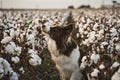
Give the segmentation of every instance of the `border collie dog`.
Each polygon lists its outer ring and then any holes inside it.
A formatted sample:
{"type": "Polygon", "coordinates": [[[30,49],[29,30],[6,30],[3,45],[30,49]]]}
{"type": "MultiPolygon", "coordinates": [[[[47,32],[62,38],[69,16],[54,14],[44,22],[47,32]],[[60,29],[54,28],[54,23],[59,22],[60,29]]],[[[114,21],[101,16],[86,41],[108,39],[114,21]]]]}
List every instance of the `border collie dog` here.
{"type": "MultiPolygon", "coordinates": [[[[79,49],[79,48],[75,41],[72,37],[71,35],[74,27],[74,24],[72,23],[68,24],[64,26],[63,24],[63,26],[49,27],[49,28],[45,25],[42,26],[42,30],[43,34],[48,38],[47,46],[48,44],[48,50],[50,51],[53,62],[54,61],[59,72],[61,77],[61,80],[87,80],[86,76],[85,78],[85,73],[81,70],[80,69],[79,64],[79,60],[81,55],[79,49]]],[[[70,14],[69,16],[71,16],[70,14]]]]}

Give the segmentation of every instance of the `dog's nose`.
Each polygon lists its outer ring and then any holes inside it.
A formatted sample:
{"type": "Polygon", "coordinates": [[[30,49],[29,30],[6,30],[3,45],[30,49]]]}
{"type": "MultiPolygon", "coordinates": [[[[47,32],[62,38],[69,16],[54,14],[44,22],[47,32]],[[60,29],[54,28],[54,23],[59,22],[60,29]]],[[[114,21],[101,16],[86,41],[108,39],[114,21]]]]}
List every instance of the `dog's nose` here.
{"type": "Polygon", "coordinates": [[[43,25],[42,28],[45,28],[45,25],[43,25]]]}

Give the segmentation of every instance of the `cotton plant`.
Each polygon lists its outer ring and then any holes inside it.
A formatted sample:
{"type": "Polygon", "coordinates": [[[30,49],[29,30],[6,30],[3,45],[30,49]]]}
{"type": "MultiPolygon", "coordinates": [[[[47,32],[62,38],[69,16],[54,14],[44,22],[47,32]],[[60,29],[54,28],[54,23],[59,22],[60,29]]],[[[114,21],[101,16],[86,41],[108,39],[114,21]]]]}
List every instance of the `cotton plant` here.
{"type": "Polygon", "coordinates": [[[18,75],[17,74],[12,68],[10,64],[6,59],[0,58],[0,69],[1,75],[0,73],[0,78],[4,77],[5,75],[9,75],[11,77],[8,79],[13,80],[18,80],[18,75]]]}
{"type": "Polygon", "coordinates": [[[32,49],[28,49],[30,50],[28,52],[30,57],[29,61],[30,65],[34,66],[41,65],[41,63],[42,59],[37,55],[37,51],[32,49]]]}

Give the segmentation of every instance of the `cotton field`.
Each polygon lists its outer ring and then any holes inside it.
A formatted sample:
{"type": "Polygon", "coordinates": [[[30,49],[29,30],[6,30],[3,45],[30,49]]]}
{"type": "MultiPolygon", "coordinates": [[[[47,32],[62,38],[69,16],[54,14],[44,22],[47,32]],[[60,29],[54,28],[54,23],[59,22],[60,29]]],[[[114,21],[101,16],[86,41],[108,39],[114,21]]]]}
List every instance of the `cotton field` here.
{"type": "MultiPolygon", "coordinates": [[[[54,63],[50,58],[50,55],[48,50],[47,49],[47,40],[46,36],[43,35],[41,31],[41,27],[44,25],[48,26],[47,28],[53,27],[56,25],[60,25],[61,27],[63,23],[68,23],[63,20],[67,17],[66,12],[70,11],[68,10],[41,10],[39,11],[0,11],[0,79],[3,80],[60,80],[59,75],[54,63]]],[[[71,10],[72,12],[75,23],[74,31],[74,35],[73,35],[77,42],[81,50],[86,53],[86,55],[82,57],[80,67],[83,70],[87,72],[87,77],[88,75],[89,80],[120,80],[120,9],[112,10],[113,9],[95,10],[79,9],[81,10],[71,10]]]]}

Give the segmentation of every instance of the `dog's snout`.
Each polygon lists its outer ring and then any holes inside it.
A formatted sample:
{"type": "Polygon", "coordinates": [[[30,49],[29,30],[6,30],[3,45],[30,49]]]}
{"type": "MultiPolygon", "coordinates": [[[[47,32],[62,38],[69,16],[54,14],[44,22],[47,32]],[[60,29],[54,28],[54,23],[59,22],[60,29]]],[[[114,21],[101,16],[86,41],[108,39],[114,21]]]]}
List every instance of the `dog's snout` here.
{"type": "Polygon", "coordinates": [[[42,28],[45,28],[45,25],[43,25],[42,28]]]}
{"type": "Polygon", "coordinates": [[[46,25],[42,25],[42,31],[47,32],[51,31],[50,30],[50,26],[46,25]]]}

